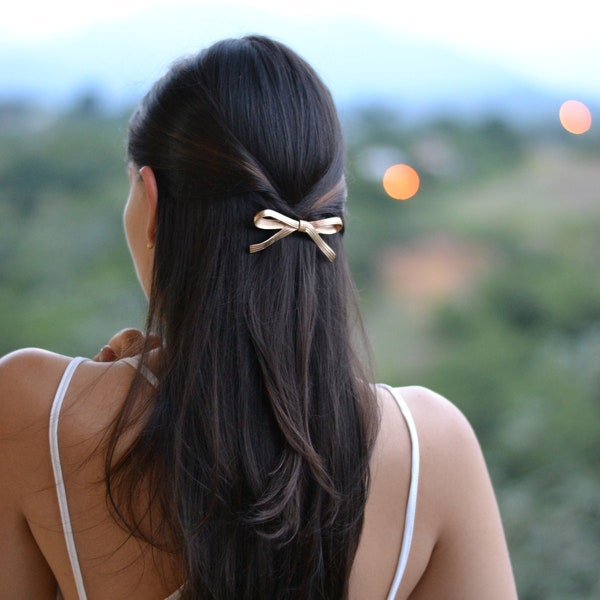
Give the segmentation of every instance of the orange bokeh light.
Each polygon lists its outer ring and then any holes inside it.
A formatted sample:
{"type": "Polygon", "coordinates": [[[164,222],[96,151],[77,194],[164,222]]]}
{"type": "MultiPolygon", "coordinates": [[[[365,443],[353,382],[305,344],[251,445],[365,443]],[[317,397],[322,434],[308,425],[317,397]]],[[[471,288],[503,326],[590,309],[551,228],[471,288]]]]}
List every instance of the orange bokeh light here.
{"type": "Polygon", "coordinates": [[[586,132],[590,129],[592,120],[591,114],[587,106],[581,102],[574,100],[570,100],[562,103],[559,113],[560,122],[567,131],[574,134],[581,134],[586,132]]]}
{"type": "Polygon", "coordinates": [[[396,164],[389,167],[386,171],[383,177],[383,185],[384,189],[389,196],[397,200],[406,200],[414,196],[418,191],[420,184],[420,178],[416,171],[411,167],[405,164],[396,164]]]}

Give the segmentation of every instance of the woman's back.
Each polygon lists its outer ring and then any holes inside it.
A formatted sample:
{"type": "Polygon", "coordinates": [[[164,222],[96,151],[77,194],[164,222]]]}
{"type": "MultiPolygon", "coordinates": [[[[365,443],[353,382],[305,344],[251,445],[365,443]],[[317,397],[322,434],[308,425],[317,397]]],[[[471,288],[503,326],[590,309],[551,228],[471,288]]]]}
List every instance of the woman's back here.
{"type": "MultiPolygon", "coordinates": [[[[464,418],[446,401],[422,388],[405,388],[400,391],[413,415],[420,444],[420,476],[414,534],[408,564],[396,598],[515,598],[508,557],[495,502],[477,444],[464,418]]],[[[104,483],[104,454],[99,451],[109,425],[118,413],[135,371],[122,361],[110,365],[85,360],[76,370],[63,402],[58,429],[61,462],[77,554],[88,598],[164,600],[184,582],[179,559],[135,539],[120,527],[108,511],[104,483]]],[[[1,424],[1,478],[9,484],[4,487],[2,514],[21,514],[22,526],[4,534],[0,558],[0,598],[55,598],[57,581],[66,600],[79,598],[65,541],[52,470],[48,429],[52,399],[69,361],[65,357],[31,350],[10,356],[0,364],[1,424]]],[[[371,481],[363,531],[351,574],[349,598],[387,598],[395,574],[402,544],[410,484],[415,471],[411,467],[413,447],[405,418],[387,388],[379,387],[377,396],[382,418],[371,461],[371,481]]],[[[152,526],[148,515],[143,524],[152,526]]]]}

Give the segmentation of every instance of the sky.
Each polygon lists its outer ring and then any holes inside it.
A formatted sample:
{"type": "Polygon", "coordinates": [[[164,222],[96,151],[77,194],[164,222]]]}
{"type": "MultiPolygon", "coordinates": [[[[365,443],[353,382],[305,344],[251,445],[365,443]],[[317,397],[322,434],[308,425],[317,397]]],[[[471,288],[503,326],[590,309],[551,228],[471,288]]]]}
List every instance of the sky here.
{"type": "MultiPolygon", "coordinates": [[[[504,65],[534,81],[551,85],[572,86],[600,98],[600,40],[592,0],[574,0],[559,2],[555,0],[504,0],[492,3],[479,0],[346,0],[302,0],[296,3],[280,0],[178,0],[170,3],[166,0],[104,0],[92,3],[79,0],[22,0],[5,4],[0,21],[0,38],[23,45],[39,44],[82,32],[101,23],[139,15],[140,28],[144,28],[144,14],[153,7],[164,5],[206,5],[208,11],[215,2],[232,6],[231,35],[238,35],[243,24],[236,21],[236,7],[262,10],[294,23],[322,17],[353,17],[376,26],[391,35],[413,37],[441,44],[472,56],[491,60],[504,65]]],[[[161,31],[147,31],[160,43],[161,31]]]]}

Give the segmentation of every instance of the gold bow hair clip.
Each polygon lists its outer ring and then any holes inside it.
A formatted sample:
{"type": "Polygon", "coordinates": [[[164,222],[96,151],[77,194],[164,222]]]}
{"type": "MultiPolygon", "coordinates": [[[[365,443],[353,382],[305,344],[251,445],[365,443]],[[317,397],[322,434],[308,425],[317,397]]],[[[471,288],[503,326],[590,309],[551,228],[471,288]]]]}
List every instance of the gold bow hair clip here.
{"type": "Polygon", "coordinates": [[[251,254],[262,250],[296,231],[308,234],[318,247],[325,255],[329,261],[333,261],[337,255],[332,249],[321,237],[321,235],[330,235],[339,232],[343,227],[343,223],[340,217],[332,217],[320,220],[312,221],[294,220],[276,211],[270,209],[266,209],[256,214],[254,218],[254,224],[257,228],[267,230],[280,230],[266,240],[260,243],[250,245],[249,250],[251,254]]]}

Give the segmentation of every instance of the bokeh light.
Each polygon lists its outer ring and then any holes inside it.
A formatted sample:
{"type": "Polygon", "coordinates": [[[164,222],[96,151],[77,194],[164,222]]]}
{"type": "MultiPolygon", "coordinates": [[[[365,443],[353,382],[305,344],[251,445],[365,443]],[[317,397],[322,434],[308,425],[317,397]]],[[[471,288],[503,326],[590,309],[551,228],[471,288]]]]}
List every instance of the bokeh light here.
{"type": "Polygon", "coordinates": [[[418,174],[411,166],[404,164],[396,164],[389,167],[385,172],[383,179],[383,187],[386,193],[391,197],[397,200],[406,200],[414,196],[418,191],[420,184],[420,179],[418,174]]]}
{"type": "Polygon", "coordinates": [[[574,134],[581,134],[587,132],[591,126],[592,119],[590,111],[584,103],[574,100],[568,100],[562,104],[559,113],[560,122],[567,131],[574,134]]]}

